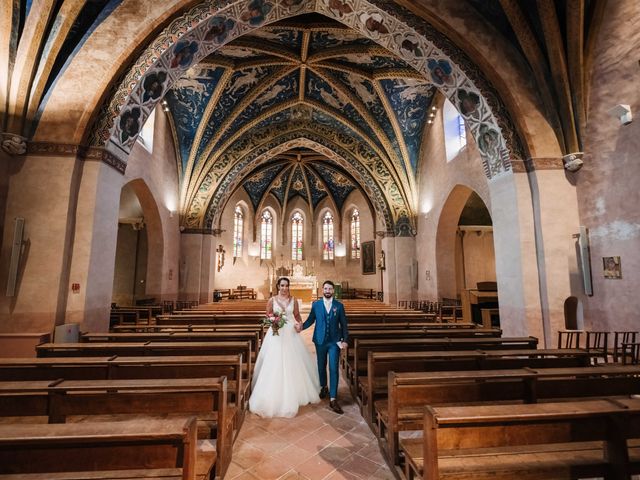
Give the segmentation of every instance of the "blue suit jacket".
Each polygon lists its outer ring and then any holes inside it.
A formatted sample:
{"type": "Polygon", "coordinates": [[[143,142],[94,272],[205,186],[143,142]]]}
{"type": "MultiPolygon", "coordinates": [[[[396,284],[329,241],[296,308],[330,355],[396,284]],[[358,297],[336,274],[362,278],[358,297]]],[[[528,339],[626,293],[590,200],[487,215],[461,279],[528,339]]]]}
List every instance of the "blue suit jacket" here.
{"type": "Polygon", "coordinates": [[[326,342],[332,343],[342,341],[346,342],[348,339],[348,328],[347,321],[343,304],[333,299],[331,308],[329,314],[327,314],[324,306],[324,302],[322,299],[313,303],[308,319],[303,324],[303,330],[309,327],[315,322],[316,324],[313,336],[313,341],[316,345],[325,343],[325,334],[327,323],[329,328],[329,333],[326,342]]]}

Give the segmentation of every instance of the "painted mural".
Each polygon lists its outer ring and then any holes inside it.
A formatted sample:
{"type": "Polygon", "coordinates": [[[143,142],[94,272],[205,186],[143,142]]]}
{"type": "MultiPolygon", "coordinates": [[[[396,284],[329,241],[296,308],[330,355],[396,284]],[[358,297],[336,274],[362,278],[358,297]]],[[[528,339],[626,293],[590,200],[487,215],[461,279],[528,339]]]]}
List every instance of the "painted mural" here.
{"type": "MultiPolygon", "coordinates": [[[[187,219],[197,218],[191,209],[203,183],[212,180],[210,191],[226,181],[226,176],[243,171],[244,156],[256,150],[247,143],[243,150],[236,141],[242,137],[257,138],[269,129],[252,130],[297,102],[309,106],[321,124],[310,126],[320,145],[341,145],[346,124],[365,137],[359,146],[374,152],[373,157],[356,156],[360,165],[377,184],[392,212],[392,224],[403,215],[413,218],[416,183],[415,170],[419,156],[421,124],[432,94],[429,85],[442,91],[462,112],[482,154],[486,175],[492,177],[510,169],[508,146],[517,154],[522,152],[508,116],[495,117],[504,110],[490,91],[491,107],[476,82],[487,85],[467,58],[446,39],[424,29],[431,27],[396,5],[374,0],[238,0],[199,4],[171,23],[141,56],[104,109],[92,139],[93,145],[105,145],[114,152],[129,153],[144,121],[160,97],[173,95],[174,121],[183,170],[181,203],[187,219]],[[208,57],[226,59],[226,68],[234,73],[207,85],[205,98],[196,101],[195,120],[188,107],[198,93],[180,86],[179,82],[208,57]],[[277,22],[292,16],[311,12],[325,16],[322,29],[277,22]],[[249,84],[234,85],[252,72],[273,67],[272,73],[249,84]],[[367,79],[370,85],[341,80],[338,72],[367,79]],[[230,162],[232,150],[236,164],[215,173],[219,161],[230,162]],[[235,93],[222,106],[225,88],[235,93]],[[306,81],[314,73],[320,81],[306,81]],[[301,35],[306,27],[313,33],[307,36],[301,35]],[[377,76],[376,71],[384,71],[389,75],[377,76]],[[189,138],[197,144],[189,148],[189,138]],[[392,187],[386,179],[393,178],[392,187]],[[473,80],[466,72],[473,72],[473,80]]],[[[196,207],[200,226],[208,221],[210,208],[196,207]]]]}

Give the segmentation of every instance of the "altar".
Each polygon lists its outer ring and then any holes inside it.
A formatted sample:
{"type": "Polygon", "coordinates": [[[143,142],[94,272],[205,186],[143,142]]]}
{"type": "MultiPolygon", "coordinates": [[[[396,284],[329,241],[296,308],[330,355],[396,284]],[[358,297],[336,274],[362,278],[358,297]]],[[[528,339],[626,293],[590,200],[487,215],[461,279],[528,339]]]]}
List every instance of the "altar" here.
{"type": "Polygon", "coordinates": [[[296,298],[304,302],[310,302],[313,300],[314,294],[317,290],[317,280],[315,275],[305,275],[304,268],[300,263],[293,266],[293,271],[290,280],[290,294],[296,298]]]}

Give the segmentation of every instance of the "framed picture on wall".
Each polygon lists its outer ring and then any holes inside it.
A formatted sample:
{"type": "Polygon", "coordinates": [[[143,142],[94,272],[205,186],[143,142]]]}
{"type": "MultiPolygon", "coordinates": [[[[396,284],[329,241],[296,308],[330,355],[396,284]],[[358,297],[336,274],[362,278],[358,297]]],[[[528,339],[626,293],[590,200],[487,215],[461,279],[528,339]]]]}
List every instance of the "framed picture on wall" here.
{"type": "Polygon", "coordinates": [[[366,242],[362,242],[361,246],[362,270],[363,275],[376,274],[375,255],[375,241],[368,241],[366,242]]]}
{"type": "Polygon", "coordinates": [[[620,256],[613,256],[611,257],[603,257],[603,262],[604,278],[613,279],[622,279],[620,256]]]}

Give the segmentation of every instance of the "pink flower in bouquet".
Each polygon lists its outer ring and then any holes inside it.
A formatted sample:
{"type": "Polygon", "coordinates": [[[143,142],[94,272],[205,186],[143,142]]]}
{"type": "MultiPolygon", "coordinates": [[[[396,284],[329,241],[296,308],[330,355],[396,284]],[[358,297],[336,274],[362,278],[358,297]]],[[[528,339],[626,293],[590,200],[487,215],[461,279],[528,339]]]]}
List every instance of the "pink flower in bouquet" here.
{"type": "Polygon", "coordinates": [[[265,316],[263,320],[262,324],[272,329],[274,335],[279,335],[278,331],[286,322],[286,315],[282,312],[274,312],[273,314],[265,316]]]}

